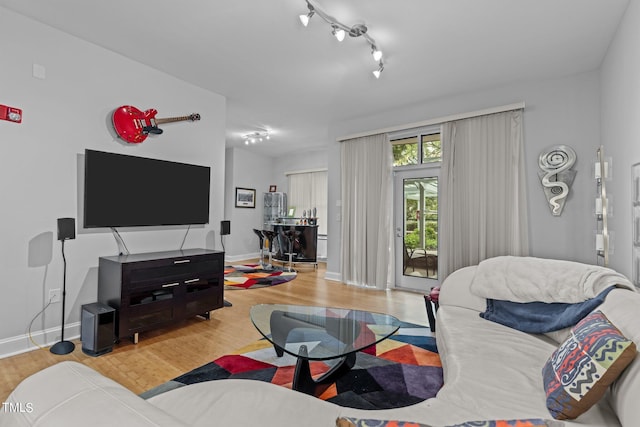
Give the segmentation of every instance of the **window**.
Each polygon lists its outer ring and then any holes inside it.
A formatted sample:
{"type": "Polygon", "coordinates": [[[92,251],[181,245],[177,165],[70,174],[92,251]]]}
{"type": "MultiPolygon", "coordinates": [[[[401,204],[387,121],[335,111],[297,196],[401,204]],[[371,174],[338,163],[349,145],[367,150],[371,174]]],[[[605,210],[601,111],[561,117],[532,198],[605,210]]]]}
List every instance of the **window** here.
{"type": "Polygon", "coordinates": [[[441,161],[441,148],[440,133],[417,134],[418,135],[391,140],[394,161],[393,166],[396,167],[423,164],[441,161]]]}
{"type": "Polygon", "coordinates": [[[421,139],[422,163],[428,163],[437,161],[441,161],[441,146],[440,133],[435,134],[423,135],[422,134],[421,139]]]}
{"type": "Polygon", "coordinates": [[[328,182],[326,169],[321,171],[299,172],[293,172],[288,175],[288,204],[289,208],[295,208],[295,217],[303,217],[303,211],[308,218],[311,212],[315,207],[318,220],[318,234],[323,235],[327,235],[327,199],[328,201],[327,188],[328,182]]]}
{"type": "Polygon", "coordinates": [[[418,164],[418,136],[400,139],[391,141],[392,145],[393,155],[394,160],[393,165],[394,167],[418,164]]]}

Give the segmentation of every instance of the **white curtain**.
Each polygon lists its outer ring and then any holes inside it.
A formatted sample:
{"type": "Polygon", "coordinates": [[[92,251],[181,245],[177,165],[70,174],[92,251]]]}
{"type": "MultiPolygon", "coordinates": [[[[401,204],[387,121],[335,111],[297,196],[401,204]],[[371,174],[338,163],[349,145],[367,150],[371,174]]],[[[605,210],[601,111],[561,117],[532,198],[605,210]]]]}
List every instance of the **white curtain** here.
{"type": "Polygon", "coordinates": [[[381,134],[344,141],[341,146],[342,232],[341,261],[342,278],[345,283],[384,289],[388,287],[391,269],[391,214],[392,156],[391,145],[386,134],[381,134]]]}
{"type": "Polygon", "coordinates": [[[443,161],[441,173],[441,196],[440,216],[441,220],[439,233],[441,260],[440,267],[444,278],[453,271],[462,267],[475,264],[487,258],[502,255],[528,256],[528,220],[527,216],[522,117],[522,109],[445,123],[442,130],[443,161]]]}
{"type": "Polygon", "coordinates": [[[293,172],[288,175],[288,206],[296,208],[295,216],[301,217],[304,210],[309,218],[311,209],[316,208],[316,213],[318,220],[318,234],[327,235],[327,185],[328,181],[327,176],[327,171],[313,171],[311,172],[293,172]]]}

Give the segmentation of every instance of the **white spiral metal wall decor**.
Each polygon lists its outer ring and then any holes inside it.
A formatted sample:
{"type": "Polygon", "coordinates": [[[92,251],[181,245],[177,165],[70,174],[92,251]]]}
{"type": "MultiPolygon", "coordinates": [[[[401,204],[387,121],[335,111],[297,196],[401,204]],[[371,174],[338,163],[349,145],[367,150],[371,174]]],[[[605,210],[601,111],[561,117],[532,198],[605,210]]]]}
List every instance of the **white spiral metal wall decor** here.
{"type": "Polygon", "coordinates": [[[542,171],[538,173],[553,216],[560,216],[562,212],[573,181],[577,172],[571,169],[575,163],[577,158],[575,151],[571,147],[564,145],[558,145],[545,150],[539,155],[539,166],[542,171]]]}

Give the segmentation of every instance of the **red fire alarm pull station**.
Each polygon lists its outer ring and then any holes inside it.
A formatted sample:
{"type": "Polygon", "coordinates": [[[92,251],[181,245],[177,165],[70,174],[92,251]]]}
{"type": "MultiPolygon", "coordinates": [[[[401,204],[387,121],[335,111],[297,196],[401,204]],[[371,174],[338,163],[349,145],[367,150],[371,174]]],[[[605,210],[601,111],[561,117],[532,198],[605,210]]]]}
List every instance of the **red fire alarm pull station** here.
{"type": "Polygon", "coordinates": [[[22,119],[22,110],[20,109],[3,105],[0,104],[0,119],[9,121],[17,123],[21,123],[22,119]]]}

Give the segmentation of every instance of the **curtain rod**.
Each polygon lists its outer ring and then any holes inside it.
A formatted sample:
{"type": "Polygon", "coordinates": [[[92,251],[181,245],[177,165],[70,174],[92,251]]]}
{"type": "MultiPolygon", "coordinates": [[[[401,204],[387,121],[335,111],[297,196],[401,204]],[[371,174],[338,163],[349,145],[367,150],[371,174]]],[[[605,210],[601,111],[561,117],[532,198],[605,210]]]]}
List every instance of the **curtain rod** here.
{"type": "Polygon", "coordinates": [[[328,171],[328,168],[314,168],[316,169],[312,169],[293,171],[288,171],[283,174],[286,176],[307,173],[320,172],[324,172],[328,171]]]}
{"type": "Polygon", "coordinates": [[[401,125],[385,128],[367,131],[337,138],[337,142],[343,142],[347,140],[375,135],[379,134],[395,132],[432,125],[441,124],[447,122],[475,117],[525,108],[525,102],[520,102],[518,103],[511,104],[470,112],[457,114],[401,125]]]}

